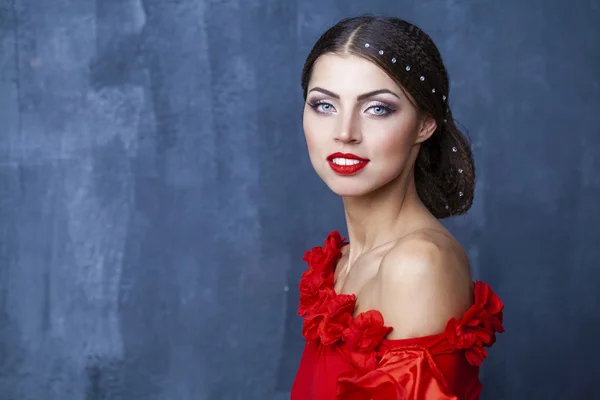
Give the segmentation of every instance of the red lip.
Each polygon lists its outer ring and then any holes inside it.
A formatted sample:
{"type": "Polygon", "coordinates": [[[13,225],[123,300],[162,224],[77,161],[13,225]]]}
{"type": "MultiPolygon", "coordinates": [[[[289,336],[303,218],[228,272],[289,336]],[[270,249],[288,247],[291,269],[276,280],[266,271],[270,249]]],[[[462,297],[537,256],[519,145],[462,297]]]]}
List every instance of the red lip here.
{"type": "Polygon", "coordinates": [[[338,153],[331,154],[331,155],[327,157],[328,162],[333,171],[340,175],[351,175],[355,174],[364,168],[368,164],[369,160],[362,158],[350,153],[338,153]],[[342,158],[356,160],[360,162],[350,165],[339,165],[332,162],[336,158],[342,158]]]}
{"type": "Polygon", "coordinates": [[[346,153],[336,152],[327,157],[327,161],[331,161],[335,158],[343,158],[357,160],[361,161],[368,162],[369,160],[357,156],[351,153],[346,153]]]}

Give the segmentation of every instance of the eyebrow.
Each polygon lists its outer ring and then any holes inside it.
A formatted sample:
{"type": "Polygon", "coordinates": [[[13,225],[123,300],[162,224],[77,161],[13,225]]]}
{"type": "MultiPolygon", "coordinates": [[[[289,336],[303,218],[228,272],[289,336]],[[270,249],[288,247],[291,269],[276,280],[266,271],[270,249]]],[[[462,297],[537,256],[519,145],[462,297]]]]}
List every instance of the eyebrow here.
{"type": "MultiPolygon", "coordinates": [[[[357,96],[357,102],[374,96],[380,94],[390,94],[400,99],[398,95],[392,91],[387,89],[381,89],[368,92],[357,96]]],[[[324,89],[320,87],[315,87],[309,91],[309,93],[315,91],[320,92],[334,98],[339,100],[340,96],[337,94],[328,90],[324,89]]]]}

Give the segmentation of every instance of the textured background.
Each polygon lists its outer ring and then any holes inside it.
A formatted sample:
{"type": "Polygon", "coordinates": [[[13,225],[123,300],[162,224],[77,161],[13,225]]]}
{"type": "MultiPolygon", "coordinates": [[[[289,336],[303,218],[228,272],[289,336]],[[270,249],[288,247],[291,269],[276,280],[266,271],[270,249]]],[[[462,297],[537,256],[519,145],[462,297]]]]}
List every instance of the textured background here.
{"type": "Polygon", "coordinates": [[[488,281],[506,302],[505,332],[483,366],[484,399],[585,399],[597,394],[599,317],[600,244],[600,1],[446,0],[365,1],[281,0],[0,0],[0,400],[155,400],[287,399],[302,347],[301,322],[295,315],[304,248],[320,244],[328,231],[345,228],[341,204],[318,179],[310,167],[301,130],[300,72],[305,55],[322,31],[342,17],[370,12],[403,17],[419,24],[437,41],[451,74],[453,111],[471,135],[478,167],[478,187],[472,212],[446,222],[470,253],[476,278],[488,281]]]}

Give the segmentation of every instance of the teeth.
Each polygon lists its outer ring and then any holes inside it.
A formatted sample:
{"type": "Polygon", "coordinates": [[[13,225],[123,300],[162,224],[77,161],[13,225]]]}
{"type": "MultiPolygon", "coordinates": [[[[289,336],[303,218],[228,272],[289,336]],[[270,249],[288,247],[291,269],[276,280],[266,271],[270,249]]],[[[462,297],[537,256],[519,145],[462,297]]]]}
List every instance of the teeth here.
{"type": "Polygon", "coordinates": [[[360,163],[360,162],[361,161],[357,160],[342,158],[334,158],[332,161],[334,164],[343,166],[348,165],[354,165],[360,163]]]}

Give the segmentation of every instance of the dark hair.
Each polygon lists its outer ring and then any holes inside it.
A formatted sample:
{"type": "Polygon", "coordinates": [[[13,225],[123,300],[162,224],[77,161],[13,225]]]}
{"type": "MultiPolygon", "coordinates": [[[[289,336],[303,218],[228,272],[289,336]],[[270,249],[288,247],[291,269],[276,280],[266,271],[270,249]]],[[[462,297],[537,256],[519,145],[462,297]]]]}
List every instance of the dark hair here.
{"type": "Polygon", "coordinates": [[[415,165],[415,181],[417,192],[422,202],[437,219],[465,213],[471,206],[474,194],[475,168],[469,141],[457,127],[448,106],[449,94],[449,79],[440,54],[432,39],[418,27],[406,21],[397,18],[362,16],[344,19],[325,32],[316,43],[307,58],[302,73],[302,87],[305,101],[314,63],[322,55],[328,53],[347,53],[357,55],[373,62],[381,68],[415,99],[416,107],[436,120],[437,128],[430,138],[422,143],[415,165]]]}

